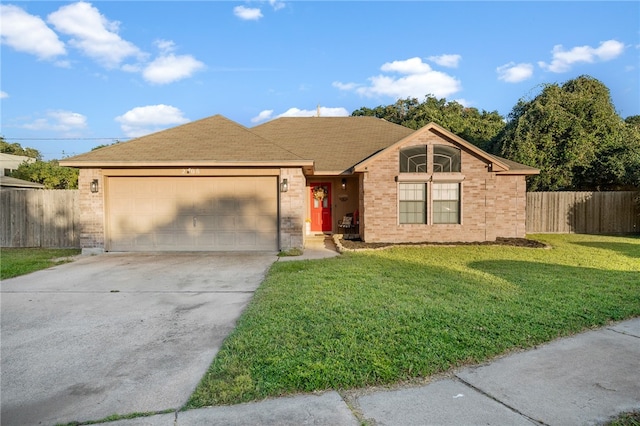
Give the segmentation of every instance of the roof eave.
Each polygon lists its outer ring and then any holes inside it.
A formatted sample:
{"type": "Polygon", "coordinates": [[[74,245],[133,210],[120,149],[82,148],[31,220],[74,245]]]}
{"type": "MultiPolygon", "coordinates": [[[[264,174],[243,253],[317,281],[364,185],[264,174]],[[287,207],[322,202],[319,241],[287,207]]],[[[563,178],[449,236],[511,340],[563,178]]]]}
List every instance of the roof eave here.
{"type": "Polygon", "coordinates": [[[523,169],[518,170],[516,169],[517,170],[513,170],[499,171],[495,173],[498,175],[524,175],[529,176],[534,175],[538,175],[540,174],[540,170],[536,169],[530,170],[521,170],[523,169]]]}
{"type": "Polygon", "coordinates": [[[314,169],[313,174],[319,176],[340,176],[349,175],[353,174],[350,169],[346,170],[333,171],[329,170],[315,170],[314,169]]]}
{"type": "Polygon", "coordinates": [[[306,168],[315,166],[313,160],[296,160],[274,161],[221,161],[201,160],[187,161],[189,160],[169,161],[121,161],[75,160],[60,160],[60,165],[65,167],[88,168],[147,168],[151,167],[155,168],[162,167],[301,167],[306,168]]]}

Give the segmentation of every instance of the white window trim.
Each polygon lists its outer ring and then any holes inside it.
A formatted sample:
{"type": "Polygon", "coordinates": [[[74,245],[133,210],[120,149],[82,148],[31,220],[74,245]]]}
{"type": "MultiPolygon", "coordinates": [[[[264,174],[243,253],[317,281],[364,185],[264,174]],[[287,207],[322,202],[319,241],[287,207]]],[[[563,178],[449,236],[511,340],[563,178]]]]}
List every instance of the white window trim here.
{"type": "Polygon", "coordinates": [[[397,226],[418,226],[459,227],[463,226],[464,208],[464,176],[460,173],[447,173],[449,179],[432,179],[430,175],[428,177],[424,174],[413,174],[413,176],[403,176],[406,174],[396,176],[396,192],[397,196],[396,213],[396,222],[397,226]],[[400,183],[422,183],[426,184],[426,206],[427,210],[426,219],[426,223],[422,224],[410,223],[400,223],[400,183]],[[433,223],[433,183],[455,183],[459,184],[459,223],[454,224],[450,223],[433,223]]]}
{"type": "MultiPolygon", "coordinates": [[[[464,204],[463,200],[464,186],[463,180],[441,180],[437,179],[434,183],[455,183],[459,184],[459,223],[434,223],[431,216],[429,225],[434,226],[438,226],[461,227],[463,224],[463,208],[464,204]]],[[[429,201],[431,204],[431,212],[433,209],[432,184],[429,185],[430,189],[428,195],[430,196],[429,201]]]]}
{"type": "Polygon", "coordinates": [[[422,182],[426,183],[432,180],[432,175],[427,173],[404,173],[398,174],[395,178],[396,182],[401,183],[418,183],[422,182]]]}

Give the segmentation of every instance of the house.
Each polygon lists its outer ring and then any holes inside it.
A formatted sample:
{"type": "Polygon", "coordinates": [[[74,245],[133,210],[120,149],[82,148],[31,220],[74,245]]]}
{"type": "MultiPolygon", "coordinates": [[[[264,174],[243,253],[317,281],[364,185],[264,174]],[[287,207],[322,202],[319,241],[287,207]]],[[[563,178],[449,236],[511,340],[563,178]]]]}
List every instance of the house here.
{"type": "Polygon", "coordinates": [[[10,154],[4,153],[0,153],[0,176],[9,176],[13,171],[17,170],[19,166],[23,163],[32,163],[36,161],[36,159],[31,157],[25,156],[21,156],[10,154]]]}
{"type": "Polygon", "coordinates": [[[351,217],[351,232],[367,242],[449,242],[492,241],[499,237],[525,237],[526,176],[539,173],[537,169],[503,159],[489,154],[433,123],[416,131],[373,117],[332,117],[280,118],[252,128],[247,128],[220,115],[216,115],[173,128],[62,160],[60,165],[79,168],[81,246],[88,251],[169,251],[282,250],[303,246],[307,233],[343,233],[342,221],[345,216],[351,217]]]}

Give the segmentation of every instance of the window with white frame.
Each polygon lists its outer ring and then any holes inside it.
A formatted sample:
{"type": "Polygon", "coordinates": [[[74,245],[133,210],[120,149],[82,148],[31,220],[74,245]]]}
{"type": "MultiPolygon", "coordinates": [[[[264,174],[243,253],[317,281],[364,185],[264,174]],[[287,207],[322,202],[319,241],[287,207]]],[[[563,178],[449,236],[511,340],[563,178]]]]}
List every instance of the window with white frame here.
{"type": "Polygon", "coordinates": [[[432,206],[433,224],[460,224],[460,183],[438,183],[434,182],[432,185],[432,206]]]}
{"type": "Polygon", "coordinates": [[[427,184],[425,183],[399,183],[399,224],[427,224],[427,190],[426,192],[427,184]]]}

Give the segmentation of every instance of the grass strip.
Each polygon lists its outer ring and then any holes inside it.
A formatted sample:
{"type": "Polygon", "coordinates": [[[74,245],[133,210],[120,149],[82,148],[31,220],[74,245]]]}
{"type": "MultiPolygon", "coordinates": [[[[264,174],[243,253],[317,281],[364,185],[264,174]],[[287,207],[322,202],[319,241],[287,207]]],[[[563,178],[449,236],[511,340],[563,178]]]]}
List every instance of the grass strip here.
{"type": "Polygon", "coordinates": [[[26,274],[57,265],[70,262],[70,257],[80,254],[80,249],[54,249],[32,248],[3,248],[0,252],[0,279],[6,279],[26,274]]]}
{"type": "Polygon", "coordinates": [[[99,420],[80,422],[75,421],[63,424],[61,423],[55,425],[57,426],[79,426],[99,424],[118,421],[123,420],[128,420],[153,416],[163,414],[175,413],[175,409],[167,409],[162,411],[152,412],[136,412],[122,415],[118,414],[113,414],[99,420]]]}
{"type": "Polygon", "coordinates": [[[428,376],[470,363],[480,363],[505,352],[533,346],[611,322],[640,315],[640,238],[579,235],[537,235],[532,238],[548,243],[553,249],[535,249],[495,246],[405,247],[345,254],[337,258],[314,261],[279,262],[274,265],[187,404],[187,408],[236,403],[295,393],[391,384],[428,376]]]}

